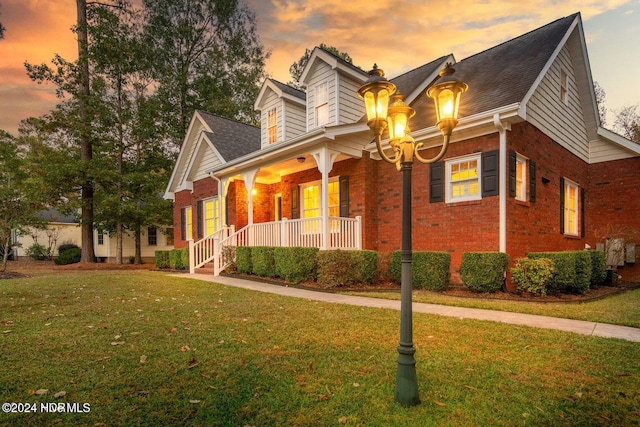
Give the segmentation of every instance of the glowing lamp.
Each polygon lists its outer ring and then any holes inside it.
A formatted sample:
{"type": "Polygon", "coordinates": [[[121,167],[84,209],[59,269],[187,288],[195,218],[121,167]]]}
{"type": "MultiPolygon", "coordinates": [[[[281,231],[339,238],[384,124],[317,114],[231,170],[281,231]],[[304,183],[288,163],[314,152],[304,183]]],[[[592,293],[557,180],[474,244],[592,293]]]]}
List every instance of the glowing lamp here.
{"type": "Polygon", "coordinates": [[[453,129],[458,124],[458,114],[461,94],[468,90],[468,85],[453,76],[455,70],[449,63],[439,74],[441,78],[428,89],[426,95],[434,99],[435,105],[437,126],[445,136],[450,136],[453,129]]]}

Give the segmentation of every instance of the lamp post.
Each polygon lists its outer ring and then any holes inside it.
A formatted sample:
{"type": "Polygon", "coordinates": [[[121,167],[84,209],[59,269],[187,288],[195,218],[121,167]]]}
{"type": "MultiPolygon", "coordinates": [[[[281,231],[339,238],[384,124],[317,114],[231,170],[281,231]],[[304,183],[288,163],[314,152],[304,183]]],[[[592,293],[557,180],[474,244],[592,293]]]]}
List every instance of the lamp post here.
{"type": "Polygon", "coordinates": [[[426,95],[434,99],[438,126],[445,138],[439,154],[428,160],[418,154],[424,143],[416,143],[409,133],[408,121],[416,112],[404,102],[404,97],[396,92],[396,86],[385,79],[383,71],[375,65],[369,73],[369,78],[358,91],[359,96],[363,98],[367,114],[368,125],[375,134],[377,151],[383,160],[396,165],[397,169],[402,172],[402,228],[400,337],[398,349],[398,363],[394,401],[404,406],[412,406],[420,404],[414,354],[415,350],[412,337],[412,259],[411,202],[412,196],[411,175],[414,159],[422,163],[432,163],[441,159],[445,154],[449,144],[452,131],[457,124],[458,111],[461,94],[467,90],[467,84],[453,77],[454,70],[450,63],[440,72],[438,80],[427,90],[426,95]],[[386,128],[389,135],[389,147],[393,152],[392,156],[387,155],[382,144],[382,135],[386,128]]]}

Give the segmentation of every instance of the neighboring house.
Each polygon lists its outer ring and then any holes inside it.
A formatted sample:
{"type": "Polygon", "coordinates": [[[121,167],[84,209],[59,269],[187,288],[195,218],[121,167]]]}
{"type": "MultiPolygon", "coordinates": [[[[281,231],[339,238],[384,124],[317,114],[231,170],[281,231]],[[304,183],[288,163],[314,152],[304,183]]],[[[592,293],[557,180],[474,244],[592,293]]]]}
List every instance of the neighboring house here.
{"type": "MultiPolygon", "coordinates": [[[[61,244],[71,243],[81,247],[81,227],[74,215],[64,215],[54,209],[41,212],[39,216],[47,222],[46,228],[42,229],[31,228],[28,233],[17,237],[18,244],[14,249],[14,254],[19,257],[24,257],[28,248],[35,243],[42,245],[46,248],[50,248],[54,256],[58,256],[57,249],[61,244]]],[[[147,227],[141,238],[141,256],[145,262],[154,262],[155,250],[166,250],[173,249],[173,229],[159,229],[151,227],[147,227]]],[[[96,258],[101,262],[114,262],[116,255],[116,237],[94,230],[94,250],[96,258]]],[[[129,258],[135,256],[135,242],[133,237],[125,232],[123,239],[123,262],[128,262],[129,258]]]]}
{"type": "MultiPolygon", "coordinates": [[[[470,85],[461,102],[459,123],[452,136],[452,142],[443,160],[431,165],[415,164],[413,171],[413,250],[446,251],[452,255],[452,280],[458,281],[462,253],[470,251],[500,251],[508,253],[512,262],[530,251],[554,251],[593,248],[614,230],[640,230],[640,146],[600,126],[580,13],[556,21],[456,63],[456,76],[470,85]]],[[[386,252],[400,249],[401,174],[391,165],[379,160],[357,91],[369,75],[324,50],[315,48],[299,80],[306,93],[269,79],[264,83],[254,106],[262,114],[260,129],[197,111],[193,117],[164,197],[174,200],[175,247],[191,247],[194,268],[214,258],[217,274],[224,264],[218,256],[226,246],[247,245],[317,246],[321,248],[362,248],[386,252]]],[[[446,55],[391,80],[417,113],[410,121],[412,136],[426,147],[423,157],[432,157],[442,140],[431,101],[423,94],[447,62],[455,62],[453,55],[446,55]]],[[[620,271],[625,279],[640,279],[640,269],[631,255],[620,271]]],[[[625,241],[631,254],[637,241],[625,241]]]]}

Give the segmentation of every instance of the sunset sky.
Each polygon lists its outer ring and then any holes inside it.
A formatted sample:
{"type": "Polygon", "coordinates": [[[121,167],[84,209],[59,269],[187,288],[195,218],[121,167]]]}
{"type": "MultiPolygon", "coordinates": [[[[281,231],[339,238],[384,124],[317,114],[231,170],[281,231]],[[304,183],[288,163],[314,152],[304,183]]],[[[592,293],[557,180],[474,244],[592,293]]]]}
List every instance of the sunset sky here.
{"type": "MultiPolygon", "coordinates": [[[[451,52],[460,60],[572,13],[581,12],[593,78],[606,90],[606,108],[614,111],[629,105],[640,104],[640,0],[603,0],[599,1],[555,0],[532,2],[501,0],[466,1],[400,0],[247,0],[256,14],[258,31],[264,47],[272,52],[267,64],[267,72],[274,78],[286,83],[289,79],[288,67],[300,58],[305,49],[323,43],[335,47],[351,56],[355,65],[369,70],[375,61],[390,78],[451,52]]],[[[53,85],[39,85],[28,79],[23,63],[27,61],[34,64],[49,63],[56,53],[69,60],[75,59],[77,50],[74,34],[70,30],[76,19],[75,0],[0,0],[0,21],[6,28],[4,40],[0,40],[0,128],[15,134],[20,120],[47,113],[57,103],[53,85]]],[[[609,128],[614,121],[609,113],[609,128]]]]}

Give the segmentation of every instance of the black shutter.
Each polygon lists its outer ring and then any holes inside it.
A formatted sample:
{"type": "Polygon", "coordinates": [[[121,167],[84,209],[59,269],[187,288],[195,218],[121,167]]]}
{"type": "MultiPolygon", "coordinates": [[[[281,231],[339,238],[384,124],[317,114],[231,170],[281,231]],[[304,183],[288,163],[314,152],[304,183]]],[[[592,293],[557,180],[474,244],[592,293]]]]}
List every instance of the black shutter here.
{"type": "Polygon", "coordinates": [[[201,200],[197,201],[197,237],[202,239],[203,235],[203,202],[204,201],[201,200]]]}
{"type": "Polygon", "coordinates": [[[516,197],[516,183],[517,161],[517,156],[515,151],[509,151],[509,197],[516,197]]]}
{"type": "Polygon", "coordinates": [[[497,150],[482,153],[481,159],[482,167],[481,173],[482,191],[482,197],[495,196],[499,194],[499,172],[498,168],[499,160],[499,151],[497,150]]]}
{"type": "Polygon", "coordinates": [[[300,217],[299,191],[299,187],[298,186],[294,186],[291,190],[291,218],[289,219],[299,219],[300,217]]]}
{"type": "Polygon", "coordinates": [[[429,192],[430,190],[429,201],[430,203],[443,202],[444,200],[444,162],[437,162],[430,165],[430,175],[429,192]]]}
{"type": "Polygon", "coordinates": [[[186,240],[186,210],[187,209],[183,208],[180,211],[180,226],[181,240],[186,240]]]}
{"type": "Polygon", "coordinates": [[[340,203],[339,207],[340,213],[340,217],[349,218],[349,176],[340,176],[339,179],[339,195],[340,203]]]}
{"type": "Polygon", "coordinates": [[[564,235],[564,228],[565,220],[564,216],[565,212],[564,210],[565,206],[565,185],[564,178],[560,178],[560,233],[564,235]]]}
{"type": "Polygon", "coordinates": [[[536,200],[536,164],[533,160],[529,160],[529,198],[530,202],[535,202],[536,200]]]}
{"type": "Polygon", "coordinates": [[[585,229],[586,231],[585,222],[585,189],[581,187],[580,192],[580,219],[581,237],[585,237],[585,229]]]}

